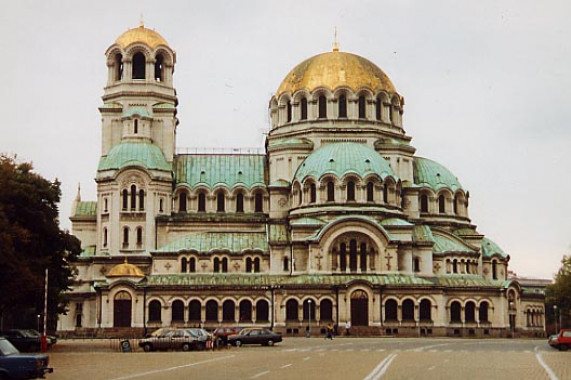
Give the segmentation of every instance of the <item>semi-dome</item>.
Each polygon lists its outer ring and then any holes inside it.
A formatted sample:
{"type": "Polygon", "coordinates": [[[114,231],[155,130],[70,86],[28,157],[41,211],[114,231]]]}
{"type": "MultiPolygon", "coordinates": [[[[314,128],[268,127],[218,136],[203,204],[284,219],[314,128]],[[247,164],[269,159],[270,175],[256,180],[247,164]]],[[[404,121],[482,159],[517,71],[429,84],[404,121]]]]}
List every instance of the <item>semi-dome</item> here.
{"type": "Polygon", "coordinates": [[[367,88],[375,92],[383,90],[389,93],[396,93],[394,85],[385,73],[376,65],[363,57],[349,53],[336,51],[319,54],[312,57],[299,64],[285,77],[276,93],[277,99],[284,93],[292,94],[303,89],[309,92],[321,87],[333,90],[339,87],[346,87],[356,92],[362,88],[367,88]]]}
{"type": "Polygon", "coordinates": [[[420,157],[414,157],[413,164],[413,172],[414,182],[416,185],[429,187],[435,190],[445,187],[449,188],[453,191],[463,188],[455,175],[442,165],[432,160],[420,157]]]}
{"type": "Polygon", "coordinates": [[[115,42],[117,44],[123,49],[134,43],[142,43],[148,46],[152,49],[154,49],[160,45],[169,46],[165,39],[158,33],[156,31],[146,28],[141,24],[139,27],[130,29],[118,37],[115,42]]]}
{"type": "Polygon", "coordinates": [[[148,143],[122,143],[113,147],[106,156],[101,157],[98,168],[99,171],[105,170],[120,169],[129,166],[140,166],[147,169],[154,169],[172,171],[172,166],[166,160],[160,148],[154,144],[148,143]]]}
{"type": "Polygon", "coordinates": [[[393,176],[396,180],[396,176],[386,160],[376,151],[363,144],[348,142],[336,143],[326,145],[320,148],[307,157],[297,170],[294,178],[302,182],[309,176],[318,179],[327,174],[332,174],[340,178],[350,173],[355,174],[363,178],[370,174],[377,174],[383,179],[389,176],[393,176]]]}
{"type": "Polygon", "coordinates": [[[140,268],[133,264],[128,263],[126,258],[123,263],[116,265],[105,275],[109,278],[118,277],[127,277],[140,278],[145,277],[144,273],[142,272],[140,268]]]}

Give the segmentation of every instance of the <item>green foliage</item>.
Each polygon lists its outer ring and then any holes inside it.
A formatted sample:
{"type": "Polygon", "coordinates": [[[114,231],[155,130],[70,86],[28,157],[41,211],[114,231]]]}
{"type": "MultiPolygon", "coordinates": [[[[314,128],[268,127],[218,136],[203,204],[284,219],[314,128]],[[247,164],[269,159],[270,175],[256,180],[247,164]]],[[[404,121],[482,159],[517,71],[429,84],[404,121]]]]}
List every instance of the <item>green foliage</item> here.
{"type": "Polygon", "coordinates": [[[80,242],[73,236],[59,228],[57,205],[61,196],[60,183],[56,180],[52,182],[33,172],[32,163],[17,163],[15,158],[0,155],[0,279],[0,316],[4,313],[14,314],[15,310],[28,310],[32,307],[38,314],[43,312],[45,268],[49,269],[48,312],[52,318],[65,310],[65,300],[62,295],[63,291],[68,289],[73,279],[73,272],[70,264],[80,253],[80,242]]]}
{"type": "Polygon", "coordinates": [[[566,327],[571,320],[571,256],[563,256],[561,263],[562,265],[555,277],[555,281],[554,284],[548,286],[546,292],[546,299],[547,311],[549,312],[553,311],[553,305],[557,305],[557,314],[561,313],[561,320],[566,327]]]}

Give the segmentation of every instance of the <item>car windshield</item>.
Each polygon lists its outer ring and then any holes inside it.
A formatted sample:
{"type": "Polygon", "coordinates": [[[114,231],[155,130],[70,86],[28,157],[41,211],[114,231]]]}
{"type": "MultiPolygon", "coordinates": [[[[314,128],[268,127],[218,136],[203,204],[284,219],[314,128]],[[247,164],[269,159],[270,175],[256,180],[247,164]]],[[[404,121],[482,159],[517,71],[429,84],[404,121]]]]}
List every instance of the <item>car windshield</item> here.
{"type": "Polygon", "coordinates": [[[12,355],[14,354],[18,354],[19,352],[9,341],[4,339],[0,339],[0,350],[4,356],[12,355]]]}
{"type": "Polygon", "coordinates": [[[30,330],[26,330],[27,334],[30,336],[37,337],[41,337],[41,335],[37,330],[29,329],[30,330]]]}

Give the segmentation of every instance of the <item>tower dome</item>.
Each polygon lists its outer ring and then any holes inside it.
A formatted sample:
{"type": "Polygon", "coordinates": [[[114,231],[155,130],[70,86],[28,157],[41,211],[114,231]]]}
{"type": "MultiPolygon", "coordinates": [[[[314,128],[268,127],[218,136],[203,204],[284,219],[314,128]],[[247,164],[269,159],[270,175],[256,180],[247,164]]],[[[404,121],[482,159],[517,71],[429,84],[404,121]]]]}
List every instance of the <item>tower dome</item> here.
{"type": "Polygon", "coordinates": [[[166,41],[160,34],[153,30],[147,28],[146,29],[142,23],[139,27],[130,29],[118,37],[115,42],[118,45],[123,49],[134,43],[142,43],[148,46],[152,49],[154,49],[161,45],[168,47],[170,47],[166,41]]]}
{"type": "Polygon", "coordinates": [[[358,55],[334,50],[314,56],[298,64],[283,80],[276,93],[276,99],[285,93],[293,94],[297,91],[303,89],[310,92],[318,88],[326,88],[330,90],[334,90],[339,87],[346,87],[356,92],[363,88],[367,88],[374,92],[383,91],[390,93],[396,93],[394,85],[388,77],[380,68],[370,61],[358,55]]]}
{"type": "Polygon", "coordinates": [[[114,266],[105,276],[109,278],[120,277],[127,277],[140,278],[145,277],[144,273],[142,272],[140,268],[133,264],[128,263],[126,257],[123,263],[114,266]]]}

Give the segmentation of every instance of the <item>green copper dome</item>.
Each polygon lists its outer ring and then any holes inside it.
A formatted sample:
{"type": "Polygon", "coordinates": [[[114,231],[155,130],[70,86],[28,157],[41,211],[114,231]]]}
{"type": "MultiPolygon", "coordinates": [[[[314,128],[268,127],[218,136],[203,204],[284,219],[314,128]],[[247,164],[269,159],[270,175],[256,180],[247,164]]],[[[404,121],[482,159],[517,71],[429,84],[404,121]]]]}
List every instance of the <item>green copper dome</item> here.
{"type": "Polygon", "coordinates": [[[414,183],[417,185],[431,187],[434,191],[444,187],[450,188],[453,192],[459,189],[462,189],[462,185],[458,181],[457,177],[452,174],[449,170],[437,162],[424,158],[418,157],[414,157],[413,166],[414,183]]]}
{"type": "Polygon", "coordinates": [[[141,166],[147,169],[155,169],[168,171],[172,170],[171,164],[167,162],[162,152],[158,146],[148,143],[123,143],[113,147],[106,156],[101,157],[98,168],[99,171],[107,170],[120,169],[129,166],[141,166]]]}
{"type": "Polygon", "coordinates": [[[326,145],[320,148],[307,157],[297,170],[295,178],[302,182],[309,176],[319,180],[323,175],[332,174],[340,178],[350,173],[355,174],[363,178],[370,174],[377,174],[383,179],[389,176],[397,178],[387,161],[377,152],[363,144],[349,142],[326,145]]]}
{"type": "Polygon", "coordinates": [[[482,240],[481,245],[481,252],[483,257],[488,258],[489,258],[495,255],[498,255],[503,258],[507,258],[508,255],[494,242],[490,239],[486,237],[485,236],[482,240]]]}

